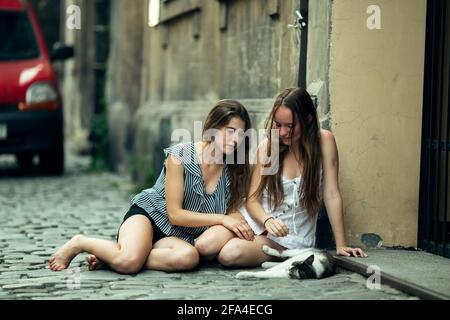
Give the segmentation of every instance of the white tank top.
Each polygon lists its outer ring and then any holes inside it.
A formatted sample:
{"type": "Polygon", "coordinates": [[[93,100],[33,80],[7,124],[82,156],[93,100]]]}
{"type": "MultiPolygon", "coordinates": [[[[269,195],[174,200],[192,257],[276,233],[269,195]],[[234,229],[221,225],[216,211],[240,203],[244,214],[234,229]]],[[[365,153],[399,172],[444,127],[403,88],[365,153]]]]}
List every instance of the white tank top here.
{"type": "MultiPolygon", "coordinates": [[[[268,196],[267,191],[263,192],[261,204],[266,213],[284,222],[289,230],[289,234],[284,237],[276,237],[269,234],[267,237],[273,241],[288,249],[298,249],[311,248],[315,246],[317,215],[312,216],[308,215],[305,208],[301,206],[299,198],[299,191],[301,178],[297,177],[293,179],[288,179],[282,176],[282,180],[284,193],[284,202],[275,210],[271,210],[268,204],[268,196]]],[[[259,235],[265,231],[265,227],[252,219],[244,206],[240,211],[243,215],[255,233],[259,235]]]]}

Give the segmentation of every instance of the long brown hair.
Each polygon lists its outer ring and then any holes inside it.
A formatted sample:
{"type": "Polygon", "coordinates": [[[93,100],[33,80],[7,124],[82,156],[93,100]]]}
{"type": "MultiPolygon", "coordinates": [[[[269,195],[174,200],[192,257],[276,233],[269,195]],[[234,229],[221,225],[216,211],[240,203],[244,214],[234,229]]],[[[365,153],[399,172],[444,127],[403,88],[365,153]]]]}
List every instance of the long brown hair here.
{"type": "MultiPolygon", "coordinates": [[[[291,148],[298,148],[300,156],[299,160],[303,166],[303,168],[300,191],[300,203],[307,211],[309,215],[314,215],[319,211],[321,199],[320,194],[320,185],[322,161],[320,131],[320,127],[316,110],[309,93],[303,88],[289,88],[282,91],[276,98],[274,105],[265,125],[268,137],[268,152],[270,155],[272,140],[271,131],[273,127],[275,113],[283,105],[292,111],[294,124],[300,123],[300,142],[295,144],[291,143],[290,146],[280,145],[279,156],[279,166],[278,173],[274,175],[262,175],[259,187],[253,195],[257,198],[261,197],[263,191],[267,188],[268,193],[269,205],[272,209],[278,208],[282,203],[284,199],[283,187],[281,178],[283,170],[283,161],[290,149],[291,148]]],[[[291,141],[293,136],[291,130],[291,141]]]]}
{"type": "MultiPolygon", "coordinates": [[[[241,144],[234,152],[232,158],[235,160],[227,164],[229,179],[230,179],[231,195],[228,202],[228,211],[236,210],[244,204],[245,197],[248,191],[250,180],[250,164],[249,159],[250,141],[246,135],[244,140],[241,144]],[[244,152],[245,158],[244,164],[237,161],[238,157],[238,152],[240,153],[244,152]]],[[[245,107],[236,100],[226,99],[217,102],[208,115],[203,128],[203,136],[205,136],[205,132],[210,129],[220,129],[229,124],[232,118],[237,117],[241,119],[245,124],[244,130],[246,131],[251,128],[251,121],[248,113],[245,107]]]]}

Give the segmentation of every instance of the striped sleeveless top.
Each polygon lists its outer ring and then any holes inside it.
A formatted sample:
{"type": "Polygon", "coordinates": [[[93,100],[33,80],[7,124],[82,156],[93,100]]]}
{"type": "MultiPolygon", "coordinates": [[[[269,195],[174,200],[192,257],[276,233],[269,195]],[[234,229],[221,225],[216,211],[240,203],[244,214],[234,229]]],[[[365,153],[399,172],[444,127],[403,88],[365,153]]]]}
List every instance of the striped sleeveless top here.
{"type": "Polygon", "coordinates": [[[228,201],[230,197],[230,181],[227,166],[223,166],[221,176],[214,192],[210,194],[206,192],[202,173],[195,145],[192,141],[187,143],[181,143],[164,149],[166,159],[158,179],[153,187],[142,191],[131,200],[131,203],[140,207],[146,211],[163,233],[169,236],[174,236],[182,239],[192,244],[197,237],[207,229],[207,227],[184,227],[172,225],[169,221],[166,205],[165,188],[165,166],[169,153],[182,162],[184,169],[184,192],[183,209],[195,212],[215,214],[226,214],[227,210],[228,201]]]}

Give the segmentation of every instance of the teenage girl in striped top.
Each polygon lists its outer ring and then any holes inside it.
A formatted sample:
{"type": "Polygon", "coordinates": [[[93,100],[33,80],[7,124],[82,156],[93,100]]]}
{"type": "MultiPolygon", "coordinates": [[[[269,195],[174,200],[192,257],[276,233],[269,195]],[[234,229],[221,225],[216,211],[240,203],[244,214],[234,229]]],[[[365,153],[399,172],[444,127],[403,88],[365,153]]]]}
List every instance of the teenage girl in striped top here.
{"type": "Polygon", "coordinates": [[[214,258],[228,241],[237,236],[242,239],[253,240],[254,234],[251,228],[237,209],[242,206],[249,182],[249,143],[242,143],[242,133],[251,127],[250,119],[246,109],[239,102],[232,100],[221,100],[212,109],[205,122],[203,132],[204,139],[197,143],[183,143],[168,148],[164,150],[167,157],[159,178],[153,187],[143,191],[133,198],[131,207],[125,216],[119,230],[116,241],[93,238],[82,235],[76,235],[53,254],[49,261],[49,268],[54,271],[60,271],[68,267],[75,256],[83,252],[91,253],[87,258],[90,270],[94,270],[106,265],[119,273],[132,274],[144,269],[151,269],[165,271],[180,271],[193,269],[197,266],[201,257],[214,258]],[[238,151],[246,157],[244,163],[228,160],[237,158],[238,151]]]}

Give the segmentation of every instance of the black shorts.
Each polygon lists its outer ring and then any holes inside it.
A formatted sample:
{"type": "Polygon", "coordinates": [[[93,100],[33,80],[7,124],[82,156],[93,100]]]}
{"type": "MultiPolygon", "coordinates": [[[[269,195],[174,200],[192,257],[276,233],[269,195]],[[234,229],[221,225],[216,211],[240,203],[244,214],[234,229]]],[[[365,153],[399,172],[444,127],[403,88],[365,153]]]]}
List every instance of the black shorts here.
{"type": "MultiPolygon", "coordinates": [[[[155,223],[148,213],[143,209],[135,204],[133,204],[125,215],[121,225],[129,218],[132,216],[137,215],[143,215],[147,217],[150,221],[152,225],[153,231],[153,237],[152,244],[156,243],[158,241],[163,238],[168,237],[168,235],[167,235],[161,231],[161,230],[155,223]]],[[[118,231],[116,239],[118,242],[119,233],[118,231]]],[[[119,229],[120,231],[120,226],[119,229]]]]}

